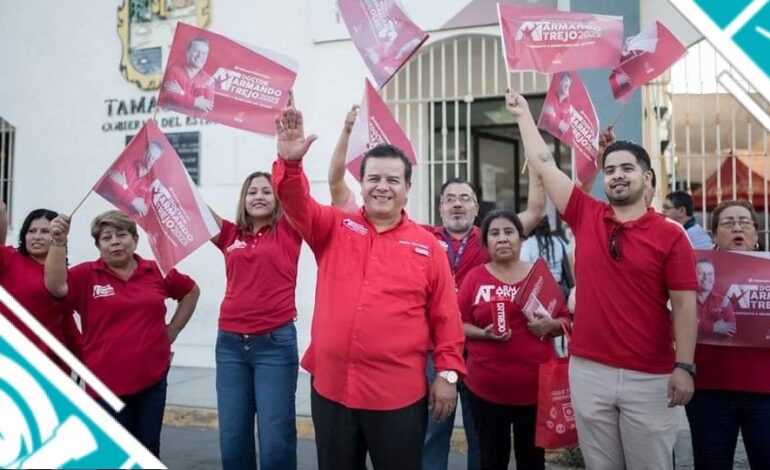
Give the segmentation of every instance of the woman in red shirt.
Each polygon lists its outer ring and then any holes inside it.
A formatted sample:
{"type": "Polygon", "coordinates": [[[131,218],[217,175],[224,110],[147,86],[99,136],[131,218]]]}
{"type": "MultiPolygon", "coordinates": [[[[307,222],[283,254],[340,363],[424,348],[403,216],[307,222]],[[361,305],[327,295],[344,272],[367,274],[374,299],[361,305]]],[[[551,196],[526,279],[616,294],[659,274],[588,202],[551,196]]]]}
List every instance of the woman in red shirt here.
{"type": "Polygon", "coordinates": [[[51,249],[45,265],[45,284],[52,295],[66,299],[80,313],[82,320],[82,362],[126,404],[118,414],[106,403],[100,401],[103,407],[155,456],[159,456],[161,427],[166,398],[166,377],[171,357],[171,345],[194,313],[200,290],[191,278],[172,269],[165,277],[156,262],[144,259],[135,254],[138,238],[136,224],[123,213],[113,210],[99,215],[91,222],[91,233],[100,256],[97,260],[83,263],[66,270],[66,249],[69,218],[61,215],[51,222],[51,249]],[[165,322],[167,297],[179,301],[169,325],[165,322]]]}
{"type": "MultiPolygon", "coordinates": [[[[695,362],[698,368],[695,378],[695,394],[686,409],[691,431],[695,469],[732,469],[739,430],[742,436],[751,468],[766,468],[770,462],[770,348],[760,348],[698,344],[695,353],[695,362]]],[[[746,200],[731,200],[720,203],[712,213],[712,232],[717,250],[751,251],[758,250],[758,220],[752,205],[746,200]]]]}
{"type": "Polygon", "coordinates": [[[254,433],[255,413],[259,431],[259,469],[296,469],[296,431],[295,398],[298,370],[298,353],[295,320],[297,314],[295,303],[297,267],[302,239],[281,213],[271,185],[270,173],[254,172],[246,178],[240,191],[235,224],[214,214],[222,232],[211,240],[224,254],[227,282],[225,295],[221,305],[216,348],[216,384],[222,465],[224,469],[257,469],[254,433]]]}
{"type": "MultiPolygon", "coordinates": [[[[544,469],[544,450],[535,446],[535,424],[539,365],[553,356],[552,342],[546,339],[562,333],[560,321],[549,318],[541,318],[530,322],[512,301],[533,265],[519,259],[523,228],[520,221],[513,212],[506,210],[494,210],[485,217],[481,227],[483,244],[487,247],[491,261],[470,271],[461,285],[458,296],[467,342],[468,357],[467,362],[468,373],[465,383],[470,392],[471,409],[480,444],[483,469],[507,469],[511,450],[511,426],[513,426],[516,469],[544,469]],[[495,333],[498,311],[504,311],[509,329],[505,334],[495,333]]],[[[558,315],[565,315],[567,310],[562,310],[558,315]]]]}
{"type": "MultiPolygon", "coordinates": [[[[23,221],[19,234],[18,247],[4,246],[0,247],[0,284],[24,307],[55,337],[71,349],[76,350],[79,334],[75,325],[72,310],[65,301],[53,297],[46,289],[44,281],[44,265],[49,249],[51,239],[49,222],[57,216],[56,212],[46,209],[37,209],[30,212],[23,221]]],[[[0,303],[0,312],[15,326],[26,335],[29,340],[60,365],[59,359],[47,347],[43,341],[28,328],[13,313],[0,303]]],[[[0,202],[0,230],[4,242],[7,225],[7,216],[4,203],[0,202]]]]}

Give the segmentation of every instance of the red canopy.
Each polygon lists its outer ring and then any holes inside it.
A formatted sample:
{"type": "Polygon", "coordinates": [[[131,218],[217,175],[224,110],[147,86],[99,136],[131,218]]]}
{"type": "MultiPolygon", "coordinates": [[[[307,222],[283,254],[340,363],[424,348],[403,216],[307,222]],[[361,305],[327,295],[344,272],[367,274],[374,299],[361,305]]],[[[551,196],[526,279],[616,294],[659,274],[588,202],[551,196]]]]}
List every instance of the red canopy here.
{"type": "Polygon", "coordinates": [[[770,193],[770,184],[766,184],[763,176],[749,168],[741,159],[732,156],[725,159],[718,171],[711,175],[701,188],[693,192],[692,196],[695,210],[701,210],[703,206],[703,196],[704,190],[706,195],[706,207],[709,212],[721,201],[733,199],[733,177],[735,173],[735,190],[736,198],[749,200],[757,211],[764,210],[765,193],[770,193]],[[717,185],[717,177],[718,173],[721,190],[721,197],[718,197],[719,189],[717,185]],[[751,181],[752,195],[749,194],[749,181],[751,181]]]}

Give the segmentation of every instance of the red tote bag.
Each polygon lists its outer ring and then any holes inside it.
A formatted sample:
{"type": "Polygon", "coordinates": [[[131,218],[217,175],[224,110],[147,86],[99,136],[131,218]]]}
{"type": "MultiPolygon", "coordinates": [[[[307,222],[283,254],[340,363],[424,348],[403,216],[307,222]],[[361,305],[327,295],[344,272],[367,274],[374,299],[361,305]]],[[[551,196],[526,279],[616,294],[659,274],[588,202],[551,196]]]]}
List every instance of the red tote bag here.
{"type": "MultiPolygon", "coordinates": [[[[558,357],[555,353],[551,360],[540,365],[539,372],[537,412],[535,445],[545,449],[558,449],[576,446],[578,442],[574,413],[571,402],[568,372],[569,364],[569,354],[565,357],[558,357]]],[[[569,335],[563,323],[562,327],[569,342],[569,335]]]]}

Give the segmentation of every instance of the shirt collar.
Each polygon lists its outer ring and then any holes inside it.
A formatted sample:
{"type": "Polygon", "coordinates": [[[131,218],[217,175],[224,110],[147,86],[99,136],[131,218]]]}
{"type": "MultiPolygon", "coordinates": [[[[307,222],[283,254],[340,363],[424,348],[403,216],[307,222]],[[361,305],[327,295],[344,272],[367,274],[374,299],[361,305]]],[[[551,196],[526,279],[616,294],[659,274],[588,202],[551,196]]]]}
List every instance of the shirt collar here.
{"type": "Polygon", "coordinates": [[[696,224],[695,218],[694,217],[690,217],[683,225],[686,230],[695,226],[696,224]]]}
{"type": "MultiPolygon", "coordinates": [[[[406,222],[410,220],[406,212],[403,208],[400,214],[401,216],[399,222],[395,225],[387,230],[383,232],[379,232],[379,234],[387,233],[397,229],[403,226],[406,222]]],[[[359,209],[359,213],[367,225],[372,229],[373,233],[378,233],[373,225],[366,215],[365,209],[363,206],[359,209]]]]}
{"type": "MultiPolygon", "coordinates": [[[[133,257],[137,263],[137,267],[135,272],[144,271],[151,271],[153,268],[154,262],[143,258],[136,254],[134,254],[133,257]]],[[[114,276],[118,275],[108,266],[104,260],[101,257],[96,260],[95,269],[101,271],[105,272],[114,276]]]]}
{"type": "Polygon", "coordinates": [[[621,225],[625,228],[647,228],[658,218],[663,216],[655,212],[654,208],[648,208],[644,214],[638,218],[633,220],[622,222],[617,219],[613,209],[609,203],[605,203],[604,219],[612,221],[615,225],[621,225]]]}

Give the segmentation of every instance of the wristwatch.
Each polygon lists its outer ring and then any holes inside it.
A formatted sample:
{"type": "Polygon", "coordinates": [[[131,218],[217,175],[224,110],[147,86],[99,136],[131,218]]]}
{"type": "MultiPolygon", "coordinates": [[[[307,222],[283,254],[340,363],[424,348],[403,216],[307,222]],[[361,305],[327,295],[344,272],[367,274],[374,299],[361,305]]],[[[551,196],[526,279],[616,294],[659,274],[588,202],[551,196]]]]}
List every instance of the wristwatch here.
{"type": "Polygon", "coordinates": [[[693,363],[674,362],[674,368],[677,368],[682,369],[688,372],[692,377],[696,377],[697,370],[696,365],[693,363]]]}
{"type": "Polygon", "coordinates": [[[459,377],[457,373],[453,370],[447,370],[445,371],[441,371],[436,374],[440,377],[441,377],[446,380],[449,384],[454,385],[456,385],[458,381],[459,377]]]}

